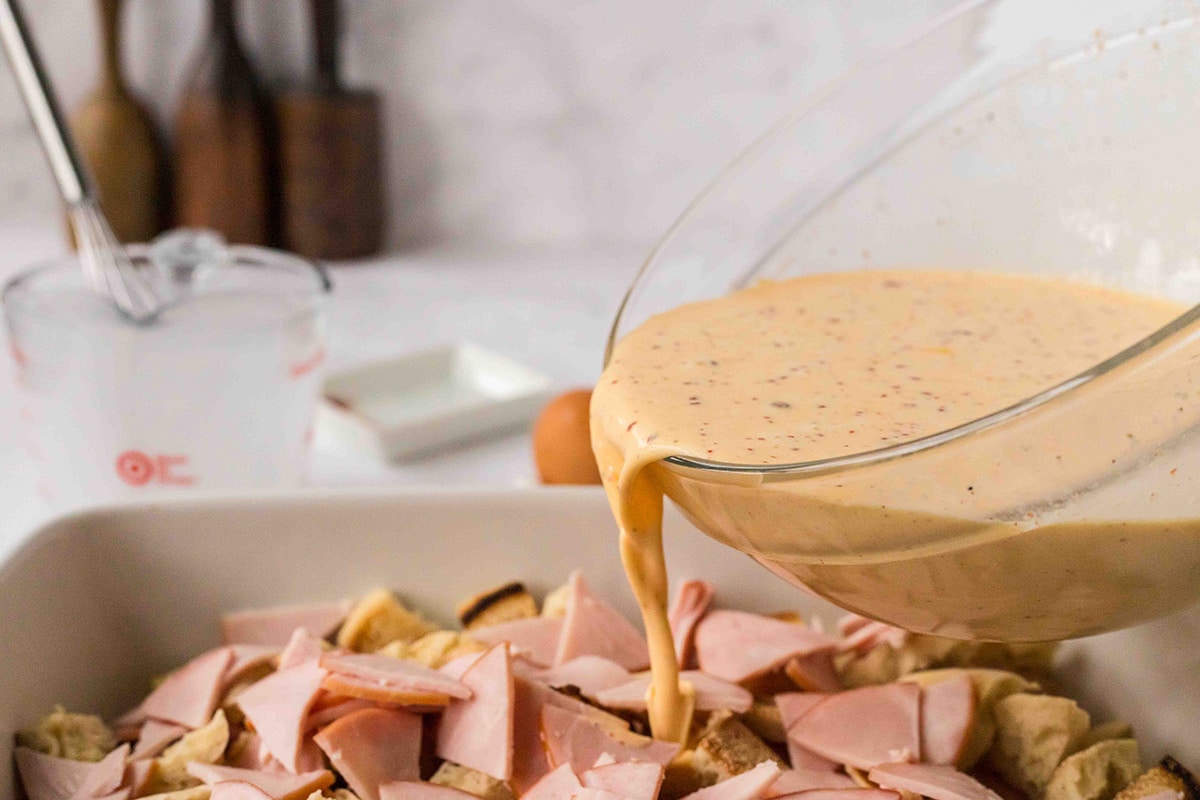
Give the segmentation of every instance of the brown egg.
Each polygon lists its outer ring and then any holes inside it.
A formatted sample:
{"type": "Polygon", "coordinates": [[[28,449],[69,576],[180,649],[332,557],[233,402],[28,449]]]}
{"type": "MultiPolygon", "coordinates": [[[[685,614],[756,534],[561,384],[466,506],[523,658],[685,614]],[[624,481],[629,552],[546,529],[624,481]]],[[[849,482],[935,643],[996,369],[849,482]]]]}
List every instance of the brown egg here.
{"type": "Polygon", "coordinates": [[[591,447],[589,425],[590,390],[583,389],[567,392],[550,401],[543,409],[534,424],[532,434],[534,459],[541,481],[546,484],[599,484],[601,480],[591,447]]]}

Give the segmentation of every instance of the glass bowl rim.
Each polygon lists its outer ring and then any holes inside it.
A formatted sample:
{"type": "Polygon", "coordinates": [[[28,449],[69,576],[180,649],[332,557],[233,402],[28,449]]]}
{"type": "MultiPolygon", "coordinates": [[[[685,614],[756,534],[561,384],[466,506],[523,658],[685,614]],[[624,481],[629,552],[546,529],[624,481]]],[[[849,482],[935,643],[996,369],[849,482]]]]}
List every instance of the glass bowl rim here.
{"type": "MultiPolygon", "coordinates": [[[[773,464],[734,463],[671,455],[661,460],[670,467],[691,477],[707,477],[740,483],[749,478],[767,482],[835,473],[871,466],[928,451],[1009,422],[1115,370],[1200,321],[1200,304],[1195,305],[1133,344],[1077,374],[1017,402],[964,423],[905,442],[846,455],[804,461],[773,464]]],[[[864,62],[849,69],[798,104],[727,163],[687,205],[649,252],[619,303],[606,342],[602,365],[607,366],[617,345],[620,326],[633,297],[675,236],[746,166],[770,148],[790,128],[837,93],[849,81],[980,8],[1002,4],[1006,0],[965,0],[864,62]]],[[[858,179],[856,175],[829,196],[858,179]]],[[[1054,59],[1073,58],[1079,54],[1070,54],[1054,59]]]]}

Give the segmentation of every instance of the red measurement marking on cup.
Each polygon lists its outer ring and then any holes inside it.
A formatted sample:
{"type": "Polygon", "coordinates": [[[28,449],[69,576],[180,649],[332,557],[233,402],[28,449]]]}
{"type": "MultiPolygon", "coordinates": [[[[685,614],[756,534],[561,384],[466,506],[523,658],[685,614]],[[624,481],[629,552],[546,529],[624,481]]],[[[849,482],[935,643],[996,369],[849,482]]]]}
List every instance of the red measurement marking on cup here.
{"type": "Polygon", "coordinates": [[[289,378],[298,379],[310,373],[319,367],[325,360],[326,356],[326,352],[324,348],[318,348],[311,356],[304,360],[294,363],[288,367],[289,378]]]}
{"type": "Polygon", "coordinates": [[[14,343],[10,343],[10,350],[12,358],[17,365],[23,367],[28,365],[29,360],[27,355],[20,346],[14,343]]]}
{"type": "Polygon", "coordinates": [[[115,463],[116,471],[119,478],[130,486],[139,487],[147,485],[152,482],[162,485],[184,486],[195,484],[194,476],[181,474],[188,463],[188,456],[160,454],[152,456],[137,450],[128,450],[118,456],[115,463]]]}

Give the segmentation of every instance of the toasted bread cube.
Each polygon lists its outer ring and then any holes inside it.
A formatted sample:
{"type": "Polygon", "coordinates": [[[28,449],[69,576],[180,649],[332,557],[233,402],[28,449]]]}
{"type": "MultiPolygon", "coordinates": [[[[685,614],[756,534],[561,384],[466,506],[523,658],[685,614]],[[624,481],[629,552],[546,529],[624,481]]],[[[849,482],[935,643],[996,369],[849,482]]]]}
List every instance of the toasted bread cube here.
{"type": "Polygon", "coordinates": [[[881,645],[873,648],[863,656],[835,659],[835,665],[842,685],[848,689],[888,683],[896,680],[900,675],[896,651],[888,645],[881,645]]]}
{"type": "Polygon", "coordinates": [[[1137,744],[1133,739],[1125,738],[1102,741],[1067,757],[1054,772],[1045,790],[1044,800],[1111,800],[1142,771],[1140,756],[1137,744]]]}
{"type": "Polygon", "coordinates": [[[765,760],[771,760],[786,768],[774,750],[731,713],[726,711],[713,714],[697,742],[692,759],[693,766],[704,785],[710,785],[750,770],[765,760]]]}
{"type": "Polygon", "coordinates": [[[16,738],[18,744],[51,756],[84,762],[98,762],[116,747],[115,735],[99,717],[66,712],[62,707],[56,707],[54,711],[42,718],[32,729],[19,732],[16,738]]]}
{"type": "Polygon", "coordinates": [[[1181,794],[1184,800],[1200,800],[1200,782],[1195,775],[1178,763],[1174,758],[1167,756],[1155,767],[1142,774],[1115,796],[1117,800],[1135,800],[1165,791],[1171,791],[1181,794]]]}
{"type": "Polygon", "coordinates": [[[202,785],[188,788],[150,795],[143,795],[141,800],[210,800],[211,794],[211,787],[202,785]]]}
{"type": "Polygon", "coordinates": [[[463,627],[468,630],[536,616],[538,612],[536,601],[521,582],[511,582],[466,599],[456,608],[456,613],[463,627]]]}
{"type": "Polygon", "coordinates": [[[407,652],[403,657],[432,668],[437,668],[459,656],[484,651],[486,646],[464,634],[455,631],[443,630],[430,633],[407,645],[407,652]]]}
{"type": "Polygon", "coordinates": [[[1093,726],[1085,735],[1080,744],[1080,750],[1086,749],[1097,743],[1115,739],[1134,739],[1133,727],[1127,722],[1114,720],[1093,726]]]}
{"type": "Polygon", "coordinates": [[[450,762],[446,760],[429,780],[432,783],[454,788],[485,800],[515,800],[515,796],[508,784],[482,772],[450,762]]]}
{"type": "Polygon", "coordinates": [[[697,771],[694,761],[694,750],[684,749],[665,767],[662,785],[658,796],[664,800],[684,797],[698,790],[704,786],[701,776],[697,771]]]}
{"type": "Polygon", "coordinates": [[[875,784],[868,779],[867,772],[851,765],[843,765],[845,771],[850,778],[861,788],[877,788],[875,784]]]}
{"type": "Polygon", "coordinates": [[[740,720],[756,735],[765,741],[780,744],[786,743],[787,739],[786,731],[783,725],[779,707],[773,699],[767,700],[756,699],[750,710],[740,716],[740,720]]]}
{"type": "Polygon", "coordinates": [[[1015,673],[1003,670],[955,667],[915,672],[904,676],[900,680],[927,686],[962,675],[968,676],[974,685],[977,701],[975,724],[958,764],[961,769],[969,769],[979,762],[992,747],[996,735],[995,706],[1002,699],[1016,693],[1033,694],[1041,689],[1037,684],[1015,673]]]}
{"type": "Polygon", "coordinates": [[[388,589],[377,589],[358,602],[351,610],[338,633],[337,645],[358,652],[373,653],[396,641],[409,643],[437,629],[418,614],[408,609],[388,589]]]}
{"type": "Polygon", "coordinates": [[[996,703],[994,708],[996,727],[995,741],[988,755],[990,764],[1008,783],[1032,797],[1041,797],[1055,770],[1066,757],[1076,752],[1090,726],[1089,715],[1072,700],[1052,696],[1018,693],[1009,695],[996,703]]]}
{"type": "Polygon", "coordinates": [[[553,618],[565,618],[567,609],[567,601],[570,594],[570,583],[561,586],[550,592],[544,599],[541,616],[553,618]]]}
{"type": "Polygon", "coordinates": [[[186,772],[187,763],[217,764],[221,761],[229,743],[230,731],[224,712],[219,709],[211,721],[203,727],[192,731],[170,746],[153,762],[144,790],[145,794],[176,792],[196,786],[201,782],[186,772]]]}
{"type": "Polygon", "coordinates": [[[1057,643],[1005,643],[962,641],[924,634],[913,634],[906,646],[923,656],[926,666],[987,668],[1018,672],[1040,674],[1049,670],[1057,650],[1057,643]]]}

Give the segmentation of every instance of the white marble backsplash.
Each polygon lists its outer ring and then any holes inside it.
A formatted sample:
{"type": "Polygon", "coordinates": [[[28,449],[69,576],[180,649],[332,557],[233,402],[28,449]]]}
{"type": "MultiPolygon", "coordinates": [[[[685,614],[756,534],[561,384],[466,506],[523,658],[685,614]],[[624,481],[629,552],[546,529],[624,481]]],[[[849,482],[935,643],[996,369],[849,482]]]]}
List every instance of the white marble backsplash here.
{"type": "MultiPolygon", "coordinates": [[[[951,0],[500,0],[345,0],[344,73],[350,83],[379,90],[385,102],[390,243],[398,248],[449,242],[496,246],[646,245],[654,241],[718,169],[797,102],[860,60],[954,5],[951,0]]],[[[168,129],[184,74],[207,13],[203,0],[127,0],[125,18],[127,72],[132,83],[168,129]]],[[[0,69],[0,219],[55,220],[58,212],[50,180],[7,68],[0,69]]],[[[95,79],[98,56],[93,0],[22,0],[65,105],[74,107],[95,79]]],[[[264,75],[276,86],[304,78],[308,59],[307,4],[298,0],[244,0],[240,8],[244,40],[264,75]]]]}

